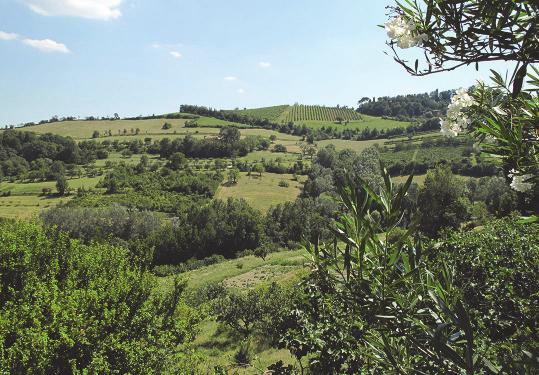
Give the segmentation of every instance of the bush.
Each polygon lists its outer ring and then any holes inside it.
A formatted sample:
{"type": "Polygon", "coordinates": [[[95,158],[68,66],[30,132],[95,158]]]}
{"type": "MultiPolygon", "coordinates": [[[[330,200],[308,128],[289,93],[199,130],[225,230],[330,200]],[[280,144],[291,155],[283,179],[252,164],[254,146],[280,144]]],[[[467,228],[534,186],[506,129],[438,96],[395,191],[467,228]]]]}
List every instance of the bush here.
{"type": "Polygon", "coordinates": [[[165,122],[162,127],[163,130],[168,130],[172,128],[172,125],[170,123],[166,122],[165,122]]]}
{"type": "Polygon", "coordinates": [[[280,182],[279,180],[278,186],[281,187],[285,187],[285,188],[289,187],[289,183],[287,181],[283,180],[281,180],[280,182]]]}
{"type": "Polygon", "coordinates": [[[535,353],[537,349],[537,323],[539,319],[539,311],[537,307],[537,296],[539,292],[539,241],[539,226],[535,224],[530,225],[518,224],[516,218],[506,218],[489,223],[483,229],[461,233],[452,233],[440,244],[437,263],[454,269],[454,286],[460,290],[475,330],[474,337],[476,348],[488,347],[491,362],[501,369],[499,373],[514,374],[526,373],[528,359],[525,352],[535,353]]]}
{"type": "Polygon", "coordinates": [[[286,153],[287,151],[287,147],[281,144],[277,144],[273,147],[273,151],[279,153],[286,153]]]}
{"type": "Polygon", "coordinates": [[[2,271],[0,309],[0,372],[18,374],[124,373],[139,374],[160,373],[184,365],[184,369],[174,369],[180,374],[194,365],[185,346],[194,337],[198,316],[183,303],[182,294],[186,284],[176,280],[172,293],[155,294],[154,277],[131,264],[127,249],[105,245],[85,246],[61,233],[43,229],[36,224],[25,222],[1,222],[0,227],[0,267],[2,271]]]}

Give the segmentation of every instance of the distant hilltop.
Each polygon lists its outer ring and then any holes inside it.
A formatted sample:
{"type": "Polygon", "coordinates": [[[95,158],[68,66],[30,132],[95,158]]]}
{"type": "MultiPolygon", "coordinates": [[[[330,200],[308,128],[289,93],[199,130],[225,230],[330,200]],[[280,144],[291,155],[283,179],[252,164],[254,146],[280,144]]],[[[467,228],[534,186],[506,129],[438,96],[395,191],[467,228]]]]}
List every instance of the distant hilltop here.
{"type": "Polygon", "coordinates": [[[296,104],[292,105],[284,105],[250,109],[237,109],[224,112],[235,113],[253,118],[266,119],[270,121],[279,123],[286,122],[309,121],[328,121],[332,122],[341,121],[354,121],[361,120],[362,116],[352,108],[344,106],[330,107],[315,105],[307,105],[296,104]]]}

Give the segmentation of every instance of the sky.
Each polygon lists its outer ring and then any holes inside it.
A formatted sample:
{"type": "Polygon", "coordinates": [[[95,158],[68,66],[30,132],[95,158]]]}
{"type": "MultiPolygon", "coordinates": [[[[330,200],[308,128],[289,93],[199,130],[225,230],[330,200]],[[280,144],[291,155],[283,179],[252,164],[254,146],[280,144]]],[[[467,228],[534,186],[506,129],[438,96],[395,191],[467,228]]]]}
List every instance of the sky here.
{"type": "Polygon", "coordinates": [[[55,116],[105,116],[118,113],[121,117],[176,112],[181,104],[196,104],[222,109],[260,107],[285,104],[355,105],[360,98],[425,92],[470,86],[479,78],[488,77],[488,67],[461,69],[453,72],[423,77],[411,77],[387,55],[386,32],[378,26],[387,20],[385,5],[391,4],[390,0],[54,0],[0,0],[0,125],[37,121],[55,116]]]}

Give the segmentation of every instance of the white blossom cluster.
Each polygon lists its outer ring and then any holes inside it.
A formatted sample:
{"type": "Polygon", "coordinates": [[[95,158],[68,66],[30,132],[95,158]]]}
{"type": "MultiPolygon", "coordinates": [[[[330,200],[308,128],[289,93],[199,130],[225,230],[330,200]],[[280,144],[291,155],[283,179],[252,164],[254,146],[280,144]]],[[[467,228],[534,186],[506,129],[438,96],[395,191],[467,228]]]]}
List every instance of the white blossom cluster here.
{"type": "Polygon", "coordinates": [[[475,103],[472,97],[463,89],[459,89],[453,97],[447,111],[447,117],[444,119],[440,119],[441,133],[446,136],[456,137],[460,133],[467,128],[471,121],[463,111],[466,108],[470,107],[475,103]]]}
{"type": "Polygon", "coordinates": [[[419,46],[427,39],[427,35],[418,33],[416,26],[413,20],[408,20],[401,16],[396,16],[385,23],[385,29],[389,38],[397,41],[398,47],[405,49],[417,46],[419,46]]]}
{"type": "Polygon", "coordinates": [[[512,179],[512,181],[510,185],[513,190],[520,192],[526,192],[532,189],[534,185],[533,183],[527,181],[531,179],[532,175],[527,174],[523,175],[516,175],[517,171],[513,169],[510,173],[508,177],[512,179]]]}

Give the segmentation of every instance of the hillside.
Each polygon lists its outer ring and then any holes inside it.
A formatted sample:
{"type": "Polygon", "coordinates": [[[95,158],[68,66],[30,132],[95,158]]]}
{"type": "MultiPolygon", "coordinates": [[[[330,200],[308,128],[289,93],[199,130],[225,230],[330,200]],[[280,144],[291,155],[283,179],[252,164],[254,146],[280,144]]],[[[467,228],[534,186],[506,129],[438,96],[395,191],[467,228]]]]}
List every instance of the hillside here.
{"type": "MultiPolygon", "coordinates": [[[[33,132],[39,134],[51,133],[63,136],[68,136],[78,140],[89,139],[93,137],[95,131],[99,132],[99,138],[104,136],[111,137],[125,137],[134,136],[153,135],[167,135],[171,136],[179,132],[190,133],[195,133],[196,129],[188,129],[184,126],[189,119],[171,119],[163,117],[164,118],[157,118],[136,120],[132,119],[112,120],[76,120],[51,122],[42,124],[17,128],[19,130],[33,132]],[[165,123],[171,124],[170,128],[166,129],[163,127],[165,123]]],[[[198,117],[196,120],[198,127],[218,128],[231,125],[244,128],[246,125],[209,117],[198,117]]]]}
{"type": "Polygon", "coordinates": [[[294,106],[286,105],[249,109],[226,111],[224,112],[247,116],[259,119],[265,119],[276,122],[318,121],[328,121],[332,122],[339,121],[348,121],[361,120],[362,116],[352,109],[341,107],[330,107],[314,105],[307,105],[295,104],[294,106]]]}

